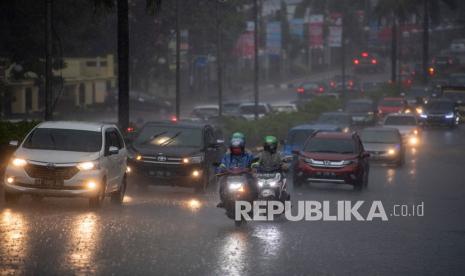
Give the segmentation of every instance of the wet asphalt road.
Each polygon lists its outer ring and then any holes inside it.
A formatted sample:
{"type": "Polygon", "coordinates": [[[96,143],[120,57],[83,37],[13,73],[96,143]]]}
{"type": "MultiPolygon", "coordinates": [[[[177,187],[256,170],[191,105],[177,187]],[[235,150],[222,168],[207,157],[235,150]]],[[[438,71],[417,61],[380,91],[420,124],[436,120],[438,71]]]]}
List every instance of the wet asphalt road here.
{"type": "Polygon", "coordinates": [[[366,201],[381,200],[389,217],[389,221],[359,222],[291,222],[283,219],[273,222],[252,222],[238,229],[215,205],[218,201],[214,186],[206,195],[197,196],[189,189],[165,187],[151,187],[143,193],[132,185],[129,190],[123,207],[114,207],[107,201],[101,210],[93,211],[88,209],[86,199],[46,199],[38,203],[25,197],[15,206],[7,208],[1,199],[0,206],[0,274],[44,274],[65,275],[69,274],[132,275],[146,274],[199,275],[260,275],[264,274],[285,275],[403,275],[462,274],[465,269],[465,175],[464,167],[465,147],[465,126],[452,131],[443,129],[424,131],[421,145],[415,150],[409,149],[405,166],[399,169],[377,165],[371,167],[368,189],[360,193],[353,191],[350,186],[314,184],[292,191],[293,200],[329,200],[334,203],[339,200],[366,201]],[[394,204],[418,204],[424,201],[424,217],[390,217],[394,204]]]}

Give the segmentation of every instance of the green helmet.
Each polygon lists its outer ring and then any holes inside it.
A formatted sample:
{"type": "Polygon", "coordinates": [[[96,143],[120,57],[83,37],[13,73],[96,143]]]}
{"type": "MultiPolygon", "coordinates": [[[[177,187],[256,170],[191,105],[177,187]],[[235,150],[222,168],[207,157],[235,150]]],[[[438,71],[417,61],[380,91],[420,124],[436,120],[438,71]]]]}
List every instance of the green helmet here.
{"type": "Polygon", "coordinates": [[[276,152],[278,145],[278,139],[274,136],[265,136],[264,141],[264,150],[272,153],[276,152]]]}
{"type": "Polygon", "coordinates": [[[240,155],[244,153],[245,145],[245,136],[244,134],[239,132],[236,132],[232,134],[230,142],[230,150],[233,155],[240,155]]]}
{"type": "Polygon", "coordinates": [[[239,132],[234,132],[231,137],[231,139],[236,138],[245,140],[245,135],[243,133],[239,132]]]}

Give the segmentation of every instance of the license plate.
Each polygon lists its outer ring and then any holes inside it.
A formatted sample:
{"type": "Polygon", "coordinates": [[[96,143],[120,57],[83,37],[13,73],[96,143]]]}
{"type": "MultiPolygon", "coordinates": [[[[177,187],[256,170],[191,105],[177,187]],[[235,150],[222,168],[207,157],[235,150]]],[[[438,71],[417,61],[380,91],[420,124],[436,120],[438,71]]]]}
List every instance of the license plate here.
{"type": "Polygon", "coordinates": [[[335,177],[336,175],[335,173],[331,172],[318,172],[317,175],[323,177],[335,177]]]}
{"type": "Polygon", "coordinates": [[[63,185],[63,180],[57,179],[35,179],[35,184],[40,186],[49,187],[62,187],[63,185]]]}

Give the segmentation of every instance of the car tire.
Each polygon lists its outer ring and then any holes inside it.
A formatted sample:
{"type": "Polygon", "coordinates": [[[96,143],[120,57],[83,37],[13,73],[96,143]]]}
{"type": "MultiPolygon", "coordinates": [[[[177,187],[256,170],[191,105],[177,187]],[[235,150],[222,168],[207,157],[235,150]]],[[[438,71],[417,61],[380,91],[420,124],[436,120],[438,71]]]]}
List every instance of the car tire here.
{"type": "Polygon", "coordinates": [[[89,207],[93,209],[97,209],[100,208],[104,200],[105,196],[105,191],[106,179],[105,179],[102,181],[103,185],[101,185],[97,195],[90,198],[89,199],[89,207]]]}
{"type": "Polygon", "coordinates": [[[21,196],[20,194],[12,193],[5,191],[4,194],[4,199],[6,204],[16,204],[19,200],[21,196]]]}
{"type": "Polygon", "coordinates": [[[365,186],[366,177],[364,172],[364,174],[358,178],[354,184],[353,188],[354,188],[355,191],[362,191],[365,186]]]}
{"type": "Polygon", "coordinates": [[[122,181],[121,187],[120,187],[118,191],[114,192],[111,193],[111,203],[115,205],[122,205],[124,198],[125,193],[127,188],[127,180],[126,175],[125,175],[122,181]]]}

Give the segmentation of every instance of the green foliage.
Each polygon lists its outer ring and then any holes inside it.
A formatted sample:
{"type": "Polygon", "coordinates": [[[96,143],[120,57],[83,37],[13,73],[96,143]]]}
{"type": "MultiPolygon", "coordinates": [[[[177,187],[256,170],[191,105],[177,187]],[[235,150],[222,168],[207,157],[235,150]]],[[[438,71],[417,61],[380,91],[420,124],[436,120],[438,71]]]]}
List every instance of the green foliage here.
{"type": "Polygon", "coordinates": [[[239,119],[226,118],[224,123],[225,127],[225,134],[229,135],[234,132],[239,131],[245,134],[248,147],[259,145],[262,141],[264,136],[271,135],[275,136],[279,139],[285,139],[289,129],[297,125],[309,123],[316,119],[323,112],[334,111],[341,107],[341,102],[333,98],[323,97],[318,97],[306,104],[300,111],[293,113],[275,113],[255,121],[246,121],[239,119]]]}
{"type": "Polygon", "coordinates": [[[39,123],[38,121],[23,121],[15,123],[6,121],[0,121],[0,145],[6,145],[12,140],[16,140],[21,141],[26,136],[29,131],[39,123]]]}

